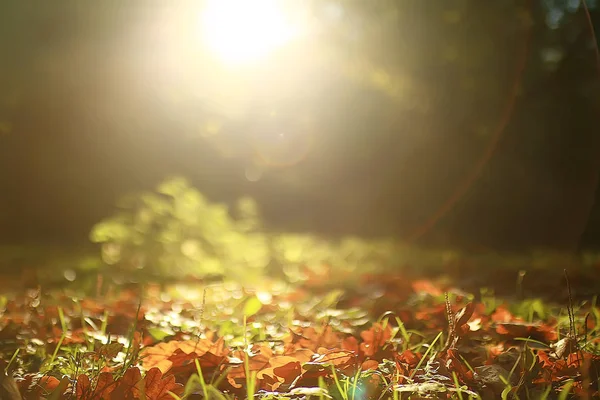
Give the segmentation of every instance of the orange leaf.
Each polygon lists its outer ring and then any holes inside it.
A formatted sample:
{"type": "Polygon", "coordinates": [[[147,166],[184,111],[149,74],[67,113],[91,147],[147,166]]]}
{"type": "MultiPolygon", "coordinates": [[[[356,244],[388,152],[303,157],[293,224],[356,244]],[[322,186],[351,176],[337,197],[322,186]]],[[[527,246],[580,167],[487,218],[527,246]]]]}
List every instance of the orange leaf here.
{"type": "Polygon", "coordinates": [[[271,390],[276,390],[281,384],[293,382],[301,373],[301,364],[297,359],[287,356],[274,356],[269,361],[269,367],[259,371],[257,374],[257,379],[261,380],[264,388],[271,390]]]}
{"type": "Polygon", "coordinates": [[[207,364],[213,364],[208,366],[215,366],[221,363],[228,352],[224,345],[224,340],[221,338],[214,342],[208,339],[204,339],[198,340],[194,339],[183,341],[171,341],[167,343],[160,343],[154,346],[148,347],[141,351],[144,367],[148,369],[155,367],[159,368],[162,373],[165,373],[173,367],[180,367],[186,365],[191,360],[207,355],[205,359],[207,364]]]}
{"type": "Polygon", "coordinates": [[[499,305],[491,315],[491,321],[499,323],[507,323],[513,321],[517,321],[521,319],[515,317],[507,308],[507,307],[503,305],[499,305]]]}
{"type": "Polygon", "coordinates": [[[515,322],[516,323],[502,323],[497,325],[496,332],[501,335],[507,336],[513,339],[518,337],[522,337],[524,338],[529,337],[536,340],[547,342],[551,342],[556,340],[557,335],[555,330],[547,326],[539,324],[515,322]]]}
{"type": "Polygon", "coordinates": [[[375,360],[367,360],[362,363],[361,368],[364,371],[373,370],[377,370],[379,366],[379,363],[375,360]]]}
{"type": "MultiPolygon", "coordinates": [[[[262,345],[254,345],[250,354],[240,350],[234,352],[233,356],[239,360],[243,360],[248,356],[248,372],[256,372],[268,368],[273,357],[273,352],[268,346],[262,345]]],[[[227,378],[229,382],[233,387],[240,388],[242,385],[235,380],[246,378],[246,366],[242,364],[230,368],[227,378]]]]}
{"type": "Polygon", "coordinates": [[[433,296],[441,296],[443,292],[430,281],[428,280],[417,280],[412,283],[412,288],[415,293],[423,292],[429,294],[433,296]]]}
{"type": "MultiPolygon", "coordinates": [[[[280,357],[274,357],[274,360],[272,360],[271,365],[273,366],[273,370],[274,374],[284,379],[284,381],[292,381],[300,374],[301,368],[300,362],[296,360],[284,362],[277,360],[280,357]]],[[[285,356],[279,356],[282,357],[287,357],[285,356]]]]}
{"type": "Polygon", "coordinates": [[[374,323],[370,329],[365,331],[361,332],[360,336],[363,338],[363,343],[360,344],[360,348],[364,354],[368,357],[373,356],[391,337],[391,328],[389,324],[384,329],[380,323],[374,323]]]}
{"type": "Polygon", "coordinates": [[[411,367],[415,367],[418,363],[421,357],[419,353],[413,353],[411,350],[407,349],[402,353],[396,356],[396,360],[400,362],[404,363],[411,367]]]}
{"type": "Polygon", "coordinates": [[[52,376],[44,376],[39,380],[38,385],[41,387],[46,391],[50,392],[57,388],[59,386],[60,382],[58,379],[52,376]]]}
{"type": "Polygon", "coordinates": [[[345,338],[342,342],[342,349],[355,352],[356,353],[358,353],[359,349],[359,345],[357,339],[353,336],[352,336],[345,338]]]}
{"type": "Polygon", "coordinates": [[[343,370],[356,366],[356,354],[352,352],[343,350],[332,350],[320,356],[314,360],[315,363],[332,364],[338,369],[343,370]]]}

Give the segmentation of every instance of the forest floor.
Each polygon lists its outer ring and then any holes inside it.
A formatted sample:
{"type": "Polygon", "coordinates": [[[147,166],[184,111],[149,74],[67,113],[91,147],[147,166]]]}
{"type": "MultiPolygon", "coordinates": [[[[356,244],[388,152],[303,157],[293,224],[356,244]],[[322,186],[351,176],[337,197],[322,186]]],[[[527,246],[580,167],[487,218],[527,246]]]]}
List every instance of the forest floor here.
{"type": "Polygon", "coordinates": [[[551,272],[495,270],[463,266],[448,270],[450,278],[404,272],[338,277],[315,276],[296,286],[268,279],[252,290],[238,283],[172,282],[116,285],[106,277],[97,277],[91,290],[83,291],[77,280],[67,287],[45,286],[43,282],[21,288],[5,279],[0,292],[0,399],[72,399],[85,400],[116,399],[336,399],[351,400],[382,399],[537,399],[600,398],[600,307],[597,302],[598,274],[569,272],[569,285],[562,270],[551,272]]]}

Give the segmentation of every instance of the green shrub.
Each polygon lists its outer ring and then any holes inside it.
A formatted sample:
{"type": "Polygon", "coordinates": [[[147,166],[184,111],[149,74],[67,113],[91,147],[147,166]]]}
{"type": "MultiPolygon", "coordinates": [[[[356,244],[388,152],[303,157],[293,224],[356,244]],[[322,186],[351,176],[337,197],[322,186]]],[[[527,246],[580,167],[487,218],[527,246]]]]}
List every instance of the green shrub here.
{"type": "Polygon", "coordinates": [[[173,178],[160,184],[155,192],[135,194],[124,199],[119,204],[120,212],[96,225],[91,232],[91,241],[102,244],[102,257],[107,264],[116,266],[125,271],[143,269],[145,274],[174,277],[192,274],[200,277],[216,275],[231,279],[248,281],[259,278],[270,261],[268,237],[260,231],[260,224],[256,204],[252,199],[244,198],[237,202],[234,219],[225,205],[211,203],[183,178],[173,178]]]}

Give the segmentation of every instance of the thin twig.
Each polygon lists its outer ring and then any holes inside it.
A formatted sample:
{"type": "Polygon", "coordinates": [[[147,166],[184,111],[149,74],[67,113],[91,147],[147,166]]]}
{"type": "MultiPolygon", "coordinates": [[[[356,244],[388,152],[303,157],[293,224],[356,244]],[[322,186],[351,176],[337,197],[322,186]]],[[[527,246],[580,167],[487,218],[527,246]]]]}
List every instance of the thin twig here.
{"type": "Polygon", "coordinates": [[[575,321],[573,307],[571,287],[570,284],[567,271],[568,270],[564,269],[564,274],[566,282],[568,293],[568,305],[569,327],[569,334],[570,338],[575,336],[575,321]]]}
{"type": "Polygon", "coordinates": [[[448,336],[445,344],[441,352],[445,352],[449,349],[454,338],[455,332],[455,319],[452,311],[448,292],[445,292],[444,297],[445,295],[446,314],[448,322],[449,328],[448,336]]]}

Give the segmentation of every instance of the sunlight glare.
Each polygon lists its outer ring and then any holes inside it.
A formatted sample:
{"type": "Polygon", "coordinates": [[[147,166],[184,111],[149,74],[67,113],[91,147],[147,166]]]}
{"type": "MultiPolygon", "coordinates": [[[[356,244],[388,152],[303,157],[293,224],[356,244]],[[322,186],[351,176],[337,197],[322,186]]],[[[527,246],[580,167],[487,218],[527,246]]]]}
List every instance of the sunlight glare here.
{"type": "Polygon", "coordinates": [[[295,36],[297,31],[282,8],[282,0],[207,0],[201,19],[201,34],[205,42],[223,61],[233,64],[237,64],[255,61],[266,56],[273,51],[287,43],[295,36]]]}

